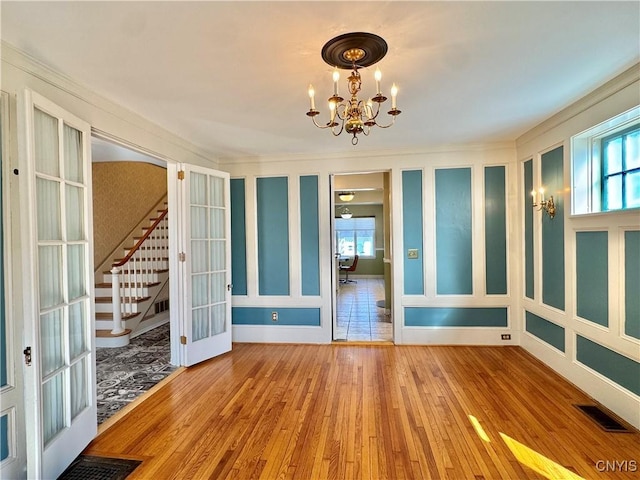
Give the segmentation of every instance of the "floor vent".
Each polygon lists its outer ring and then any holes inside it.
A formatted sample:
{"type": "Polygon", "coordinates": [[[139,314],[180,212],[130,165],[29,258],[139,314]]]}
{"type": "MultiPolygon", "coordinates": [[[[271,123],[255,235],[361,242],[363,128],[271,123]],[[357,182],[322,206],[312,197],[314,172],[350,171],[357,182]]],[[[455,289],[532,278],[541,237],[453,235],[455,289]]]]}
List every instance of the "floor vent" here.
{"type": "Polygon", "coordinates": [[[84,455],[80,455],[73,462],[57,480],[124,480],[136,467],[143,462],[134,460],[110,458],[84,455]]]}
{"type": "Polygon", "coordinates": [[[574,405],[579,409],[584,412],[587,416],[597,423],[602,429],[608,432],[627,433],[633,433],[633,432],[598,406],[594,405],[574,405]]]}

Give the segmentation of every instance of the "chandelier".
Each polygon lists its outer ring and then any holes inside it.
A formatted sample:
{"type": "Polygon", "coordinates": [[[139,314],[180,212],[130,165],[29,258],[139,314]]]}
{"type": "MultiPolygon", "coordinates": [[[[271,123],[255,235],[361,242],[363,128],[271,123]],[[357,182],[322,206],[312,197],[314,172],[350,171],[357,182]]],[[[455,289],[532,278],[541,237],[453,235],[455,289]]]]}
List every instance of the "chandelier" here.
{"type": "Polygon", "coordinates": [[[357,134],[369,135],[371,127],[389,128],[395,121],[396,116],[401,113],[396,104],[398,89],[394,83],[391,89],[391,109],[386,113],[391,116],[391,122],[383,126],[377,122],[381,106],[387,99],[381,92],[380,84],[381,80],[381,72],[377,68],[375,73],[376,89],[377,93],[368,100],[359,99],[358,95],[361,89],[361,77],[359,69],[369,67],[382,59],[387,51],[387,44],[383,38],[370,33],[356,32],[341,35],[329,40],[322,49],[322,58],[328,64],[334,67],[333,78],[333,95],[328,98],[330,114],[330,120],[324,125],[318,123],[315,117],[321,113],[315,107],[315,89],[309,84],[310,110],[305,114],[310,117],[318,128],[325,129],[329,128],[334,136],[338,136],[344,131],[353,135],[351,142],[355,146],[358,142],[357,134]],[[339,68],[352,70],[348,79],[348,91],[350,98],[346,100],[339,95],[338,82],[340,77],[339,68]]]}

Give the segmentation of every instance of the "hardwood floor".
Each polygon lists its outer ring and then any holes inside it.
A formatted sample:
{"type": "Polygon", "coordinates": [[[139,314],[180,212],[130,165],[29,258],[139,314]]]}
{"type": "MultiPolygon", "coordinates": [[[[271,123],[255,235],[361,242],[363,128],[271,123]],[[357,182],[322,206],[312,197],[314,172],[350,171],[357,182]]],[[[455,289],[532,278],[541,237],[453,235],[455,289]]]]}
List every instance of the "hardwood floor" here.
{"type": "Polygon", "coordinates": [[[595,478],[637,478],[640,470],[640,434],[605,433],[572,404],[591,403],[591,399],[518,347],[441,347],[365,345],[287,345],[235,344],[233,352],[187,369],[171,379],[95,439],[84,453],[144,460],[129,479],[191,478],[232,479],[419,479],[438,478],[463,479],[595,478]],[[606,464],[597,462],[628,462],[616,472],[599,472],[606,464]]]}

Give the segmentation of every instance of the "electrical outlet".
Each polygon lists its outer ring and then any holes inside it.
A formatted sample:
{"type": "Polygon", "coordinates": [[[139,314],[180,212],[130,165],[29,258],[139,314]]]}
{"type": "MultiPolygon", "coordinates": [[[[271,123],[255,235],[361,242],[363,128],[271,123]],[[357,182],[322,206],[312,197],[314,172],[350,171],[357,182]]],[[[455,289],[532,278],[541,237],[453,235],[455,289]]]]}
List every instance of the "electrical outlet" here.
{"type": "Polygon", "coordinates": [[[271,317],[273,322],[277,322],[278,320],[278,312],[275,311],[271,313],[271,317]]]}
{"type": "Polygon", "coordinates": [[[501,337],[502,340],[511,340],[511,335],[509,334],[502,334],[501,337]]]}
{"type": "Polygon", "coordinates": [[[418,259],[419,257],[419,250],[417,249],[408,249],[407,252],[407,258],[410,259],[418,259]]]}

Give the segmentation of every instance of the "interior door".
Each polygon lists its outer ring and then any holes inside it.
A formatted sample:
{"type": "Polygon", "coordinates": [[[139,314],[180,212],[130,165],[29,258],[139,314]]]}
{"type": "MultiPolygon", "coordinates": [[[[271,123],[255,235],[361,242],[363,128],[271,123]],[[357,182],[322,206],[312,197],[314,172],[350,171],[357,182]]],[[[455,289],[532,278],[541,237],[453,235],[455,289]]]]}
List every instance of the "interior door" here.
{"type": "Polygon", "coordinates": [[[183,316],[181,340],[183,345],[183,364],[189,366],[229,351],[232,347],[231,308],[230,183],[229,174],[206,168],[184,165],[181,197],[182,237],[180,265],[182,270],[183,290],[181,297],[183,304],[183,316]]]}
{"type": "Polygon", "coordinates": [[[21,152],[26,152],[19,160],[23,266],[24,329],[25,347],[31,354],[25,356],[25,399],[28,454],[27,452],[28,478],[56,478],[95,436],[97,431],[97,412],[95,394],[95,367],[93,321],[93,276],[90,126],[36,93],[25,91],[20,100],[21,152]]]}

